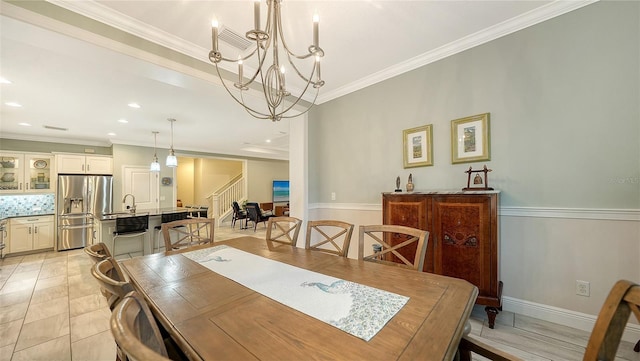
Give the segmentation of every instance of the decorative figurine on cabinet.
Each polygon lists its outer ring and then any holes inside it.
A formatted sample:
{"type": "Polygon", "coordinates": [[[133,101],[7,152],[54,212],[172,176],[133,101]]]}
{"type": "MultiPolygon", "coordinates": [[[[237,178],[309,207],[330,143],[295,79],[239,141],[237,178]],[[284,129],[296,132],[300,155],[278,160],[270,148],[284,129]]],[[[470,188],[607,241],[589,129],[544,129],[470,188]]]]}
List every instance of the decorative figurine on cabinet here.
{"type": "Polygon", "coordinates": [[[407,193],[408,192],[412,192],[414,189],[414,185],[412,181],[412,174],[410,174],[408,178],[408,182],[406,186],[407,193]]]}
{"type": "Polygon", "coordinates": [[[396,179],[396,187],[395,192],[402,192],[401,188],[400,187],[400,179],[399,175],[396,179]]]}
{"type": "Polygon", "coordinates": [[[465,171],[468,175],[467,187],[463,188],[462,191],[473,190],[492,190],[494,189],[488,186],[488,178],[487,174],[492,171],[490,168],[489,170],[485,164],[482,170],[473,170],[471,166],[467,171],[465,171]],[[471,173],[476,173],[473,179],[473,186],[471,183],[471,173]],[[484,173],[484,182],[483,179],[479,173],[484,173]]]}

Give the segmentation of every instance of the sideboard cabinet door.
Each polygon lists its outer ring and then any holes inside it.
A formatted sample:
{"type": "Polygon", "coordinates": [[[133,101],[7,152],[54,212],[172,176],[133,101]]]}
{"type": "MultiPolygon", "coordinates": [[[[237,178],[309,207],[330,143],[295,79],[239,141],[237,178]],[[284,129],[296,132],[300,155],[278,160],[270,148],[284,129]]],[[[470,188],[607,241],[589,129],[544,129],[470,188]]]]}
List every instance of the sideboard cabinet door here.
{"type": "MultiPolygon", "coordinates": [[[[430,231],[431,217],[431,213],[429,210],[431,207],[431,199],[426,197],[388,194],[383,199],[383,224],[400,225],[430,231]]],[[[434,273],[434,257],[432,236],[430,233],[428,242],[423,271],[434,273]]],[[[403,254],[407,259],[413,259],[415,256],[415,250],[405,247],[403,254]]],[[[389,243],[393,245],[403,242],[406,239],[389,239],[389,243]]]]}
{"type": "Polygon", "coordinates": [[[497,269],[493,269],[497,263],[495,245],[492,238],[491,219],[491,197],[481,195],[479,196],[449,196],[435,197],[433,203],[434,223],[433,238],[436,243],[434,258],[434,273],[464,279],[477,286],[479,290],[479,298],[497,294],[497,269]]]}

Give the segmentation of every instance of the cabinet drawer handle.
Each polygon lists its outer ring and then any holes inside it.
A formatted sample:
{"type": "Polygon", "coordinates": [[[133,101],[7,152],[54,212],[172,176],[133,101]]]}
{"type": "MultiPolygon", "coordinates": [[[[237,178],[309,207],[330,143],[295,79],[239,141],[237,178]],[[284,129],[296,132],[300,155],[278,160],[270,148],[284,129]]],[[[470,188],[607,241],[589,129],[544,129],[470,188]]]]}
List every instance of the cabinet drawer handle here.
{"type": "Polygon", "coordinates": [[[87,171],[90,171],[90,164],[87,164],[87,171]]]}
{"type": "Polygon", "coordinates": [[[31,228],[32,227],[28,227],[28,234],[31,234],[32,233],[31,228]]]}
{"type": "Polygon", "coordinates": [[[36,225],[34,228],[34,233],[38,234],[36,233],[38,233],[38,228],[36,225]]]}

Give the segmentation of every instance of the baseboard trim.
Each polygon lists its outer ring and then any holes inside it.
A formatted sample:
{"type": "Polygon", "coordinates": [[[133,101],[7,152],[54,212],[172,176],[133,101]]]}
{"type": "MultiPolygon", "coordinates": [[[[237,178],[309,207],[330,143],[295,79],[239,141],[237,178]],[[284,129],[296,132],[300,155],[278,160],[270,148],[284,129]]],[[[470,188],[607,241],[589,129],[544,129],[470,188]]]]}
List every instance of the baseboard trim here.
{"type": "MultiPolygon", "coordinates": [[[[503,310],[531,317],[586,331],[591,332],[595,323],[597,316],[582,313],[552,306],[546,305],[509,297],[503,296],[502,302],[503,304],[503,310]]],[[[632,324],[628,324],[623,335],[623,340],[634,343],[640,340],[640,325],[632,324]]]]}

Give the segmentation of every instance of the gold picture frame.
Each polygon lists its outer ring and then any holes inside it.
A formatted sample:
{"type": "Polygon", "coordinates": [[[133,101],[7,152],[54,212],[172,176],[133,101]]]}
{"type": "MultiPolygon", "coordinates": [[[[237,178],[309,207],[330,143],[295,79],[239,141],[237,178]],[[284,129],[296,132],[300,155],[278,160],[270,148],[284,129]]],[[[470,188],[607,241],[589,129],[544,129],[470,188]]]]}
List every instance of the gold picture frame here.
{"type": "Polygon", "coordinates": [[[404,168],[409,168],[427,166],[433,166],[433,152],[432,129],[432,124],[422,126],[409,129],[403,130],[403,159],[404,168]]]}
{"type": "Polygon", "coordinates": [[[451,123],[451,132],[452,164],[486,161],[490,161],[490,113],[484,113],[450,121],[451,123]]]}

